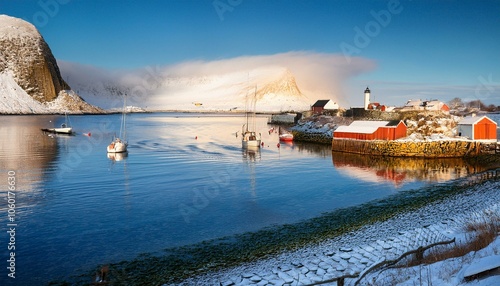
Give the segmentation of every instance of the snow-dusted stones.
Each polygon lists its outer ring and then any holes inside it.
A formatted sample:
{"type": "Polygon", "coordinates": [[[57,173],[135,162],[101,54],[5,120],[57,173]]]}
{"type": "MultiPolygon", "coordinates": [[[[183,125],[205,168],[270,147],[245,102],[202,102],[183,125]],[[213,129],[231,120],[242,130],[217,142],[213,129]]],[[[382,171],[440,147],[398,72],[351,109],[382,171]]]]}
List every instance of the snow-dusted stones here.
{"type": "Polygon", "coordinates": [[[500,214],[500,208],[497,202],[489,199],[500,195],[500,182],[483,185],[478,189],[471,188],[470,192],[450,198],[446,202],[434,203],[416,211],[400,215],[397,218],[363,227],[359,232],[327,241],[323,244],[279,255],[271,259],[255,262],[248,265],[189,279],[180,285],[202,284],[207,285],[218,285],[220,281],[230,281],[237,285],[263,285],[265,281],[270,285],[302,285],[319,282],[346,275],[355,275],[360,273],[382,261],[393,259],[410,250],[436,242],[448,240],[457,235],[457,231],[461,231],[464,223],[475,217],[480,219],[483,208],[490,208],[495,213],[500,214]],[[380,236],[371,242],[366,239],[368,233],[376,233],[380,236]],[[414,221],[415,217],[424,225],[429,225],[425,228],[421,227],[414,228],[414,221]],[[389,229],[385,225],[391,226],[391,232],[379,231],[389,229]],[[466,209],[475,210],[475,213],[462,211],[466,209]],[[240,276],[239,281],[228,277],[240,276]],[[339,249],[338,253],[333,253],[332,249],[339,249]],[[446,219],[447,224],[440,223],[446,219]],[[257,283],[257,277],[262,279],[257,283]]]}

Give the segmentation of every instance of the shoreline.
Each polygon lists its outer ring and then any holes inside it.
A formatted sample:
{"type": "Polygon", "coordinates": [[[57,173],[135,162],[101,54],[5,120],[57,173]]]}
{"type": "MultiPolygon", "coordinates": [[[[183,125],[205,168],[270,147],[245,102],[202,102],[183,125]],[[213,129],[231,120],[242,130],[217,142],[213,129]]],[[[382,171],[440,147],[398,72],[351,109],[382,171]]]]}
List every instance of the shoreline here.
{"type": "MultiPolygon", "coordinates": [[[[399,214],[389,219],[364,226],[356,230],[335,238],[328,239],[320,243],[293,251],[285,252],[273,257],[247,263],[242,265],[200,275],[169,285],[263,285],[267,283],[271,285],[299,285],[319,283],[343,275],[356,275],[378,262],[395,258],[399,249],[400,253],[433,243],[454,238],[461,239],[463,235],[463,227],[474,219],[480,221],[486,211],[500,215],[500,204],[487,199],[500,196],[500,181],[496,180],[469,187],[466,191],[432,203],[420,208],[399,214]]],[[[350,282],[357,280],[353,278],[350,282]]]]}
{"type": "MultiPolygon", "coordinates": [[[[378,244],[387,245],[392,244],[386,239],[407,233],[418,225],[424,233],[432,224],[449,220],[448,226],[461,220],[454,217],[460,214],[466,218],[471,216],[463,211],[482,211],[484,206],[492,206],[490,198],[500,196],[500,169],[495,169],[455,180],[451,182],[398,193],[390,197],[347,209],[340,209],[297,224],[266,228],[260,231],[232,236],[174,249],[166,249],[159,257],[152,254],[127,261],[110,264],[111,277],[121,277],[116,283],[126,282],[131,285],[173,283],[168,285],[191,285],[195,284],[212,285],[236,285],[259,284],[248,280],[252,277],[260,281],[294,281],[287,276],[280,277],[276,269],[283,267],[290,271],[308,265],[312,265],[309,272],[316,273],[313,280],[326,279],[324,275],[337,275],[331,270],[324,274],[320,269],[318,255],[330,262],[325,268],[346,273],[348,268],[343,259],[349,254],[348,260],[355,256],[353,250],[375,249],[378,244]],[[348,249],[342,257],[341,248],[348,249]],[[250,272],[255,275],[247,277],[250,272]],[[344,263],[338,267],[338,262],[344,263]]],[[[372,259],[364,263],[354,261],[354,274],[376,262],[372,259]]],[[[435,237],[446,237],[435,230],[435,237]]],[[[419,237],[425,238],[426,234],[418,233],[419,237]]],[[[393,249],[402,249],[401,244],[393,249]]]]}

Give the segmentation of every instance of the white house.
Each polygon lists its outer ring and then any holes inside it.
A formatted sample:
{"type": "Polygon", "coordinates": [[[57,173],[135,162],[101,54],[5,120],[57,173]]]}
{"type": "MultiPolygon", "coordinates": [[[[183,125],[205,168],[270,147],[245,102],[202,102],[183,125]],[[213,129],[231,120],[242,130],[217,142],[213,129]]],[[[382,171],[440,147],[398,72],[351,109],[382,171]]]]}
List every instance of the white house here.
{"type": "Polygon", "coordinates": [[[311,106],[313,113],[320,113],[324,111],[322,110],[335,110],[339,109],[339,105],[331,100],[319,100],[311,106]]]}

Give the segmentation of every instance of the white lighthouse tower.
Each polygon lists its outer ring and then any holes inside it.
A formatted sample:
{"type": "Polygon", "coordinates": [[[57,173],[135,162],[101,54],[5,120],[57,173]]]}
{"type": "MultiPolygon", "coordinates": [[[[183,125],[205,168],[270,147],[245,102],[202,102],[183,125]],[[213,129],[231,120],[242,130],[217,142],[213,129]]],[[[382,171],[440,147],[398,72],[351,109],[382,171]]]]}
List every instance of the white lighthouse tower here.
{"type": "Polygon", "coordinates": [[[368,110],[368,106],[370,103],[370,91],[368,87],[367,87],[364,92],[364,109],[367,110],[368,110]]]}

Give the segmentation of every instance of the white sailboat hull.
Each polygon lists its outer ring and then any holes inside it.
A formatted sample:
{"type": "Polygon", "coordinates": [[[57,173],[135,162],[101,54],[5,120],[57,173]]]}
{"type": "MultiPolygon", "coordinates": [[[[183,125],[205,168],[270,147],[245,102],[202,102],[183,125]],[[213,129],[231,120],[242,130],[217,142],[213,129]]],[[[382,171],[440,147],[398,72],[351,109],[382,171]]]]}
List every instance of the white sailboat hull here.
{"type": "Polygon", "coordinates": [[[250,140],[248,141],[242,141],[242,147],[245,148],[259,148],[261,144],[261,140],[250,140]]]}
{"type": "Polygon", "coordinates": [[[65,127],[67,128],[60,127],[62,128],[54,128],[42,129],[42,131],[54,133],[63,134],[72,134],[73,132],[71,127],[65,127]]]}
{"type": "Polygon", "coordinates": [[[118,140],[113,141],[112,143],[107,146],[107,152],[110,153],[122,153],[127,152],[127,143],[123,142],[118,140]]]}
{"type": "Polygon", "coordinates": [[[243,134],[242,143],[242,147],[245,148],[259,148],[261,145],[261,141],[260,136],[256,136],[258,135],[254,132],[250,131],[244,131],[243,134]]]}

